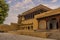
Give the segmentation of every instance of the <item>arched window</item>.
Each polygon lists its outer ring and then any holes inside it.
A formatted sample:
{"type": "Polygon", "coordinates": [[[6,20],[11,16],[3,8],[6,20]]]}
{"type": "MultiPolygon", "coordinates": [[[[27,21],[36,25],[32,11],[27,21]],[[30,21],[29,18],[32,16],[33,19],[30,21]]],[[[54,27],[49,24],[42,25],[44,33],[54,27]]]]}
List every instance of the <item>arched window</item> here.
{"type": "Polygon", "coordinates": [[[33,29],[33,26],[31,26],[31,29],[33,29]]]}
{"type": "Polygon", "coordinates": [[[28,30],[30,30],[30,27],[28,25],[28,30]]]}

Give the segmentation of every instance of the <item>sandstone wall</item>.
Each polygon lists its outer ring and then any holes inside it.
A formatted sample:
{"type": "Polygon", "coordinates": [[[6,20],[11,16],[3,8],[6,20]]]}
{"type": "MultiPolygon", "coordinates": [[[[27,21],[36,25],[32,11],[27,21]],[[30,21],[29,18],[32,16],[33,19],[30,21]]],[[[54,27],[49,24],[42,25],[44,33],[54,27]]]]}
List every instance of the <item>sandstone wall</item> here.
{"type": "Polygon", "coordinates": [[[37,37],[43,38],[47,38],[48,37],[47,32],[39,32],[31,30],[18,30],[16,31],[11,31],[7,32],[10,33],[20,35],[25,35],[37,37]]]}

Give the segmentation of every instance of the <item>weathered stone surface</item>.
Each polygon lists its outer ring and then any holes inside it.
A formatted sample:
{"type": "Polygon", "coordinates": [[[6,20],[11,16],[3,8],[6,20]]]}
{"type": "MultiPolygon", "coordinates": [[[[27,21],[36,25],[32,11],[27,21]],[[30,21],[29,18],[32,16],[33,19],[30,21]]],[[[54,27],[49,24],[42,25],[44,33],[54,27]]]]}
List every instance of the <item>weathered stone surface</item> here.
{"type": "Polygon", "coordinates": [[[40,38],[27,36],[21,35],[10,34],[6,33],[0,33],[0,40],[54,40],[52,39],[40,38]]]}

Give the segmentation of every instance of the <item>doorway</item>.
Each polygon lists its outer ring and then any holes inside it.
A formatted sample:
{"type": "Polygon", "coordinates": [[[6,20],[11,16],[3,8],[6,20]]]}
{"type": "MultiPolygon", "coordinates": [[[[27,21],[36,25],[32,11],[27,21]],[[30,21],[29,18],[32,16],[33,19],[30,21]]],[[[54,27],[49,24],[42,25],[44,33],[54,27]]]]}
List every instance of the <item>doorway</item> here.
{"type": "Polygon", "coordinates": [[[57,18],[54,18],[50,19],[47,23],[47,25],[48,29],[58,29],[58,21],[55,19],[57,18]]]}
{"type": "Polygon", "coordinates": [[[50,29],[53,29],[53,26],[51,22],[50,25],[50,29]]]}

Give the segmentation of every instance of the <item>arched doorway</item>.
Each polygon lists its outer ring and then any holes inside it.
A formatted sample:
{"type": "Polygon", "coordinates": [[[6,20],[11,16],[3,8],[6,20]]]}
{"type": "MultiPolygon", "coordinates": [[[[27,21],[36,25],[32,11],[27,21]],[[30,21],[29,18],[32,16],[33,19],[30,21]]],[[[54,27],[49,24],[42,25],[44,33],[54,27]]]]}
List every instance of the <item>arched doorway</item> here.
{"type": "Polygon", "coordinates": [[[58,29],[58,20],[57,22],[56,18],[50,18],[52,19],[48,20],[47,25],[48,29],[58,29]]]}
{"type": "Polygon", "coordinates": [[[53,26],[52,23],[49,24],[51,30],[52,28],[53,30],[53,26]]]}

